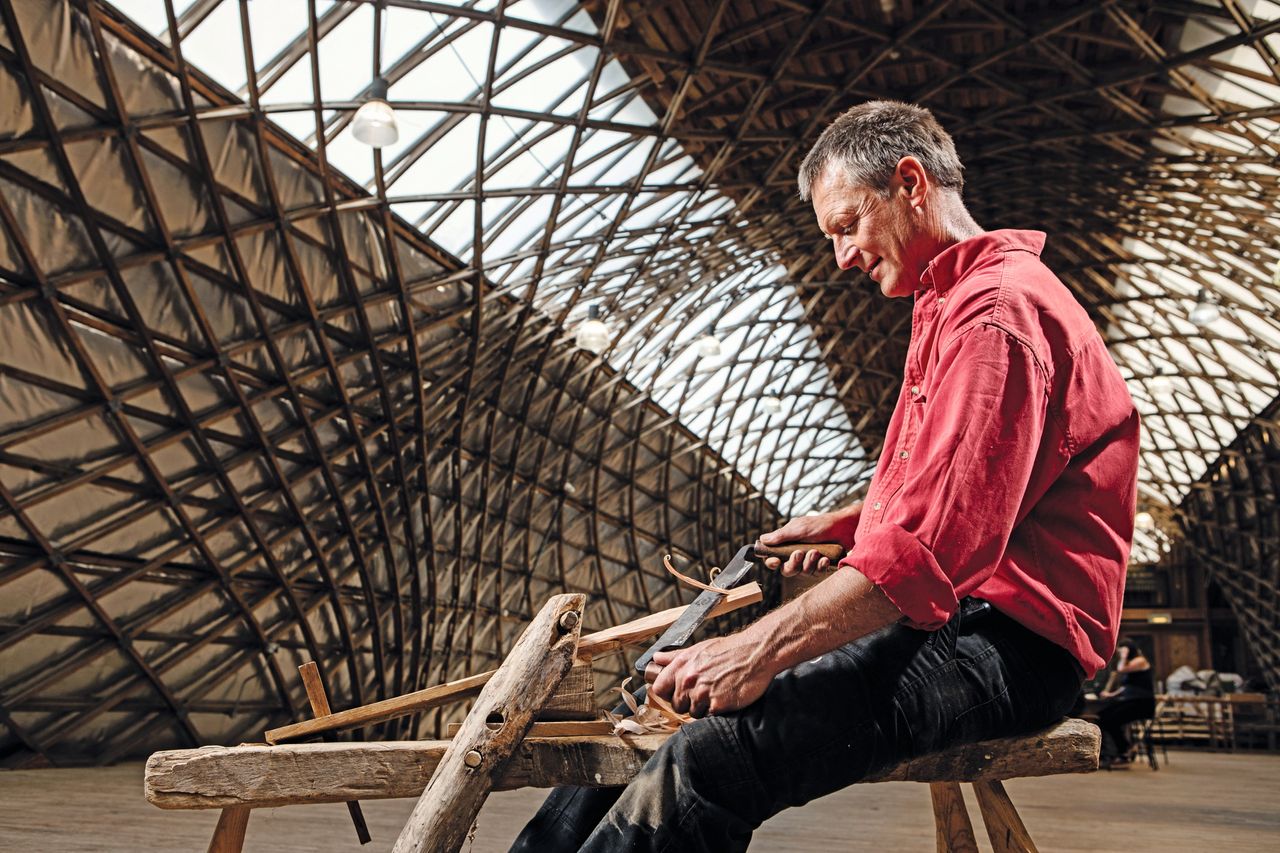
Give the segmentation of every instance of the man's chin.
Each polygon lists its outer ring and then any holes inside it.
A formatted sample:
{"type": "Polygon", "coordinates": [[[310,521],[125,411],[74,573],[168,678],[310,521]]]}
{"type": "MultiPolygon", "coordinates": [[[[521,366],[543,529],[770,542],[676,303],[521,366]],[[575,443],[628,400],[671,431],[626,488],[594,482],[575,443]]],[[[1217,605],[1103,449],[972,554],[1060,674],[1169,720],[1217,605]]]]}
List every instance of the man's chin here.
{"type": "Polygon", "coordinates": [[[883,296],[890,298],[899,298],[911,295],[911,291],[906,291],[898,285],[897,276],[889,275],[883,280],[877,283],[883,296]]]}

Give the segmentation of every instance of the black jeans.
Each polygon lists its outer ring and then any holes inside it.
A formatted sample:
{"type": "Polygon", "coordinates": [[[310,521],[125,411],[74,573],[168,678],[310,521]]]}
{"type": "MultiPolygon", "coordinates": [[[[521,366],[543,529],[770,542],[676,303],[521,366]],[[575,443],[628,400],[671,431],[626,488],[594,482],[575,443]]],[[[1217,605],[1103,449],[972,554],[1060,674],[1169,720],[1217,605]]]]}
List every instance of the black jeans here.
{"type": "Polygon", "coordinates": [[[896,624],[777,675],[761,700],[735,713],[696,720],[672,735],[626,788],[557,788],[511,847],[521,853],[649,851],[745,851],[755,829],[772,815],[840,789],[899,761],[959,743],[1033,731],[1059,720],[1075,701],[1084,675],[1071,654],[980,602],[966,599],[960,612],[944,628],[928,633],[896,624]]]}

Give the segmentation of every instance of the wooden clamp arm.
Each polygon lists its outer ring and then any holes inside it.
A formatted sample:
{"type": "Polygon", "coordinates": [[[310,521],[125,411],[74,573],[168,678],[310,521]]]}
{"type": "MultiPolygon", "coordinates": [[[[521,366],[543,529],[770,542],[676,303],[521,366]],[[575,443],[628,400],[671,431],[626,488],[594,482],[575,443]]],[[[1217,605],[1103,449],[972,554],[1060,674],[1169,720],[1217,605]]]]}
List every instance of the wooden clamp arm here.
{"type": "Polygon", "coordinates": [[[394,846],[394,853],[433,853],[459,850],[483,803],[539,711],[572,666],[578,645],[584,594],[562,594],[551,597],[523,634],[482,692],[440,762],[394,846]],[[497,731],[489,729],[489,722],[498,725],[497,731]]]}

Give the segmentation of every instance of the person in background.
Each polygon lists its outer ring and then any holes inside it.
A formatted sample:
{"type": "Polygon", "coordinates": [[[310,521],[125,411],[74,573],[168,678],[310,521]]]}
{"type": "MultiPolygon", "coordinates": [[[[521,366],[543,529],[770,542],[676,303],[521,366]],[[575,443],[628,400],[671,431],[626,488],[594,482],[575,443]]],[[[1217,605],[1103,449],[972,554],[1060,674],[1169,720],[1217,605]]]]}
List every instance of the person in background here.
{"type": "Polygon", "coordinates": [[[1127,724],[1134,721],[1153,718],[1155,711],[1155,692],[1151,664],[1138,645],[1131,639],[1126,638],[1119,641],[1117,648],[1117,661],[1113,678],[1118,682],[1114,688],[1102,691],[1098,697],[1106,702],[1099,711],[1098,721],[1104,735],[1103,752],[1100,762],[1107,765],[1122,764],[1132,761],[1131,744],[1126,732],[1127,724]]]}

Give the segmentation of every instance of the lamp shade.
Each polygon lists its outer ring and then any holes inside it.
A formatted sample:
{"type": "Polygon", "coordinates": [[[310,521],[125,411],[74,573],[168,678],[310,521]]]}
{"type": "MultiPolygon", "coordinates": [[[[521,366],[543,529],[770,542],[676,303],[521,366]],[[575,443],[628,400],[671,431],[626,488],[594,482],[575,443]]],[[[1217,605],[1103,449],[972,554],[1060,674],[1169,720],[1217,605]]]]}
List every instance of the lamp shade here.
{"type": "Polygon", "coordinates": [[[1220,317],[1220,311],[1217,305],[1209,296],[1203,287],[1199,292],[1196,303],[1189,315],[1190,322],[1199,327],[1205,327],[1215,322],[1220,317]]]}
{"type": "Polygon", "coordinates": [[[394,110],[386,100],[389,85],[384,78],[378,77],[370,87],[370,97],[357,111],[352,123],[352,133],[358,141],[375,148],[379,148],[396,143],[399,137],[398,127],[394,110]]]}
{"type": "Polygon", "coordinates": [[[609,327],[599,319],[599,310],[597,305],[591,305],[589,309],[588,318],[581,323],[575,334],[575,341],[578,347],[589,351],[595,354],[599,354],[608,346],[610,339],[609,327]]]}

